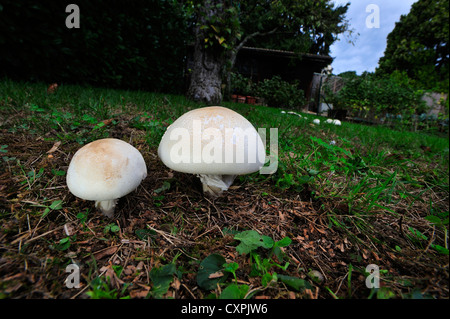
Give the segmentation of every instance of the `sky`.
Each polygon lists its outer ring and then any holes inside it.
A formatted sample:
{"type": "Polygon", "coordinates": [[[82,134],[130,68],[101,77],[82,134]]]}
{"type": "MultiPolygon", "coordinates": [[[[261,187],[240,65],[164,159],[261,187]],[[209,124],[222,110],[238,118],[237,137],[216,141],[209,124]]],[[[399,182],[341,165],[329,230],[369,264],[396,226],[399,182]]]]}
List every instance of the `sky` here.
{"type": "Polygon", "coordinates": [[[350,28],[355,32],[350,36],[347,34],[339,36],[339,40],[332,45],[330,54],[334,59],[332,64],[333,74],[337,74],[347,71],[356,71],[358,75],[365,71],[373,72],[378,65],[378,61],[384,54],[388,34],[395,28],[395,22],[399,21],[402,14],[408,14],[412,4],[418,0],[333,0],[337,4],[344,4],[350,1],[350,5],[346,16],[350,24],[350,28]],[[354,44],[349,43],[349,39],[353,40],[354,44]],[[377,19],[379,22],[377,26],[377,19]]]}

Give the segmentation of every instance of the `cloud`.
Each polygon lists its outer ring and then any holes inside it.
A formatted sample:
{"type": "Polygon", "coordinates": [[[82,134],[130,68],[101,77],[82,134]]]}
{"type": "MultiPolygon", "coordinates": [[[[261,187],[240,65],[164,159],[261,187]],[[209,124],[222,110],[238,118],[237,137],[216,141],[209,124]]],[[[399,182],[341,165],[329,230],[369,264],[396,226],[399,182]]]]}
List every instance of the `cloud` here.
{"type": "Polygon", "coordinates": [[[418,0],[403,0],[399,1],[391,0],[357,0],[352,1],[334,0],[337,5],[341,5],[350,2],[350,5],[347,14],[347,18],[350,24],[350,28],[355,32],[349,37],[354,44],[349,43],[348,35],[339,35],[339,40],[332,45],[330,55],[335,58],[332,64],[334,74],[338,74],[347,71],[355,71],[359,74],[365,71],[373,72],[377,66],[379,60],[383,55],[386,47],[387,35],[395,28],[395,22],[399,21],[402,14],[406,14],[410,11],[411,5],[418,0]],[[366,24],[369,15],[373,14],[373,11],[366,12],[366,7],[372,4],[376,5],[379,9],[379,28],[369,28],[366,24]]]}

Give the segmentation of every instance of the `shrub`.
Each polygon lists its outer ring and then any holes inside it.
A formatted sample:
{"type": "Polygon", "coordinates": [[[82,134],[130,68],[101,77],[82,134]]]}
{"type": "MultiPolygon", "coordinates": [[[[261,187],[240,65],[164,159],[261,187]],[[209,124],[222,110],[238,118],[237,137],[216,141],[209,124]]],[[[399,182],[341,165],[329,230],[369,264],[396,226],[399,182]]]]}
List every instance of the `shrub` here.
{"type": "Polygon", "coordinates": [[[287,82],[282,80],[280,76],[274,76],[273,78],[265,80],[257,84],[255,90],[255,94],[260,97],[264,98],[266,102],[269,106],[283,107],[290,108],[298,108],[303,106],[306,102],[303,90],[299,89],[299,83],[296,81],[292,83],[287,82]]]}
{"type": "Polygon", "coordinates": [[[364,73],[360,76],[347,77],[344,87],[336,93],[331,93],[330,89],[325,86],[325,91],[327,95],[327,100],[331,103],[338,109],[345,109],[358,116],[366,116],[369,114],[375,117],[379,117],[388,114],[400,114],[405,115],[420,114],[426,111],[426,105],[421,99],[424,92],[421,90],[415,90],[410,84],[407,78],[398,74],[391,77],[378,77],[370,73],[364,73]]]}
{"type": "Polygon", "coordinates": [[[231,73],[231,92],[234,94],[248,95],[252,95],[253,94],[253,90],[255,86],[252,82],[250,78],[245,78],[242,74],[238,73],[231,73]]]}

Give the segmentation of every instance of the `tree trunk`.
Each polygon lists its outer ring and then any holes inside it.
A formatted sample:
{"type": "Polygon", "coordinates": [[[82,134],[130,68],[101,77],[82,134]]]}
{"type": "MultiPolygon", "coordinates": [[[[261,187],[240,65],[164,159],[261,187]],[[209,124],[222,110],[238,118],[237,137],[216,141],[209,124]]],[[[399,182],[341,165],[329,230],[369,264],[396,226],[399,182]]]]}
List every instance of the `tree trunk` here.
{"type": "Polygon", "coordinates": [[[204,5],[198,15],[197,27],[195,29],[195,34],[196,38],[195,42],[193,60],[193,66],[191,75],[190,84],[187,94],[190,99],[200,102],[204,102],[210,105],[219,105],[222,100],[222,79],[225,60],[224,47],[216,46],[205,48],[205,34],[201,27],[208,24],[212,17],[223,15],[223,7],[215,6],[222,1],[205,1],[204,5]]]}
{"type": "Polygon", "coordinates": [[[225,73],[226,89],[227,95],[229,95],[231,82],[230,79],[230,73],[235,63],[237,54],[247,41],[256,36],[267,35],[274,33],[279,28],[277,27],[267,32],[255,32],[246,36],[238,46],[236,43],[237,39],[229,38],[227,44],[233,48],[226,49],[218,45],[211,47],[205,48],[205,29],[201,26],[208,26],[213,17],[224,17],[224,9],[223,0],[205,0],[198,14],[197,26],[195,30],[196,39],[194,48],[193,67],[191,75],[190,84],[187,94],[189,98],[195,101],[204,102],[208,104],[220,104],[222,100],[222,81],[225,73]],[[228,64],[228,69],[225,68],[228,64]]]}
{"type": "Polygon", "coordinates": [[[221,93],[223,67],[224,63],[224,59],[220,52],[204,48],[203,39],[199,36],[196,41],[194,49],[193,66],[190,82],[190,86],[187,93],[189,98],[195,101],[207,103],[209,105],[219,105],[222,100],[222,91],[221,93]]]}

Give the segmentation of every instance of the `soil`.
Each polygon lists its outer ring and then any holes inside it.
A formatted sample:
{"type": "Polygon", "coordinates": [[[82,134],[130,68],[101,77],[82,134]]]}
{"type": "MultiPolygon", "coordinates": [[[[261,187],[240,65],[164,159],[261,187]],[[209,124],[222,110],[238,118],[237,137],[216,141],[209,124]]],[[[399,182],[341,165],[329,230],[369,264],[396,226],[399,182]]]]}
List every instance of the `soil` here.
{"type": "Polygon", "coordinates": [[[81,146],[76,143],[55,144],[55,140],[23,132],[10,133],[6,130],[0,131],[0,145],[8,145],[7,156],[18,160],[3,160],[0,165],[0,296],[7,298],[88,298],[87,292],[93,288],[89,284],[97,276],[109,275],[111,287],[120,291],[126,286],[125,294],[133,298],[145,298],[152,287],[149,270],[170,263],[177,255],[176,264],[183,273],[181,278],[175,278],[165,297],[189,299],[206,297],[211,293],[198,287],[196,277],[200,262],[211,253],[217,253],[239,264],[237,275],[239,284],[248,284],[251,289],[262,288],[255,298],[306,298],[329,299],[334,297],[347,298],[367,298],[370,294],[364,273],[367,265],[376,264],[383,270],[381,285],[396,298],[417,296],[439,298],[448,298],[448,256],[435,253],[426,241],[419,250],[404,233],[410,224],[432,239],[441,236],[437,228],[405,214],[404,219],[385,214],[374,214],[366,217],[364,233],[358,225],[363,217],[349,214],[347,205],[315,199],[311,189],[306,188],[301,192],[275,189],[269,180],[252,183],[239,180],[222,196],[214,200],[203,196],[200,182],[196,176],[171,171],[158,159],[156,149],[150,148],[145,141],[145,133],[121,123],[111,128],[111,136],[130,142],[142,153],[148,166],[148,176],[137,190],[119,200],[114,219],[108,219],[95,210],[93,202],[75,198],[66,187],[64,175],[58,175],[57,171],[66,171],[74,152],[81,146]],[[276,240],[288,236],[293,242],[283,250],[290,264],[285,274],[303,278],[312,284],[312,288],[296,292],[281,284],[265,289],[261,287],[261,278],[249,276],[251,264],[248,255],[238,255],[232,232],[253,229],[276,240]],[[67,288],[65,281],[68,276],[66,266],[73,263],[80,265],[81,277],[80,288],[67,288]],[[46,207],[56,200],[63,200],[61,209],[50,210],[46,216],[42,217],[46,207]],[[313,270],[324,277],[319,283],[308,276],[313,270]],[[111,224],[118,225],[118,231],[112,232],[104,227],[111,224]],[[111,270],[121,266],[121,276],[111,270]],[[338,213],[329,214],[329,207],[333,207],[338,213]]]}

